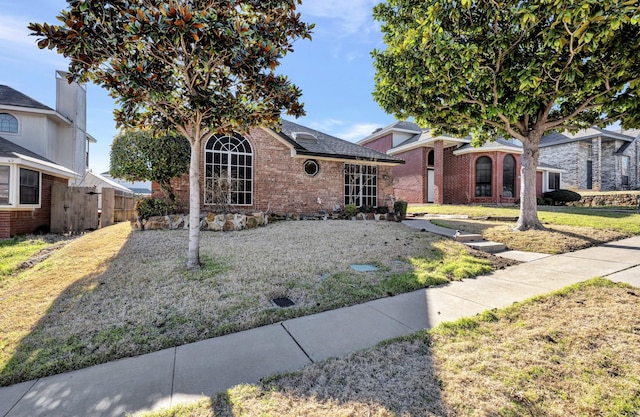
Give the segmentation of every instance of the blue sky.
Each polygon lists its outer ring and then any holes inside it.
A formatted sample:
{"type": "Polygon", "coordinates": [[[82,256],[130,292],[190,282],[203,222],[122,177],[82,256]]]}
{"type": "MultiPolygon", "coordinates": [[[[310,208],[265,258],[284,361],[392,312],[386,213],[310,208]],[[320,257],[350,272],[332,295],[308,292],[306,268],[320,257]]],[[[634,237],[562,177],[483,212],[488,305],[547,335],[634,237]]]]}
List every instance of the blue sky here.
{"type": "MultiPolygon", "coordinates": [[[[298,41],[294,46],[295,52],[285,57],[278,71],[286,75],[302,89],[307,116],[296,122],[353,142],[364,137],[377,128],[393,123],[393,117],[387,114],[373,101],[374,73],[370,53],[375,48],[384,48],[378,25],[372,18],[372,8],[379,0],[305,0],[299,10],[304,21],[316,23],[312,41],[298,41]]],[[[0,84],[5,84],[51,107],[55,107],[55,71],[67,69],[67,60],[53,51],[38,49],[26,26],[30,22],[57,22],[55,18],[66,5],[65,0],[0,0],[0,41],[3,45],[0,57],[0,84]]],[[[108,171],[110,145],[117,132],[112,115],[114,103],[105,90],[93,85],[87,85],[88,132],[99,141],[91,147],[90,166],[95,172],[108,171]]]]}

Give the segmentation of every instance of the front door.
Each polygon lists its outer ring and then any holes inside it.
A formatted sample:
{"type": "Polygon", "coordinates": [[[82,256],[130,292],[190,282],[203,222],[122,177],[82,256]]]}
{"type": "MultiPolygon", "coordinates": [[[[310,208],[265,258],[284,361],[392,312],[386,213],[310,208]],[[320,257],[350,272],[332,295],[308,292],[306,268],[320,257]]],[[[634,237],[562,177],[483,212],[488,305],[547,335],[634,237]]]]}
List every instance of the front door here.
{"type": "Polygon", "coordinates": [[[434,169],[428,169],[427,172],[427,202],[429,203],[433,203],[434,201],[434,195],[435,195],[434,191],[435,187],[435,173],[434,169]]]}

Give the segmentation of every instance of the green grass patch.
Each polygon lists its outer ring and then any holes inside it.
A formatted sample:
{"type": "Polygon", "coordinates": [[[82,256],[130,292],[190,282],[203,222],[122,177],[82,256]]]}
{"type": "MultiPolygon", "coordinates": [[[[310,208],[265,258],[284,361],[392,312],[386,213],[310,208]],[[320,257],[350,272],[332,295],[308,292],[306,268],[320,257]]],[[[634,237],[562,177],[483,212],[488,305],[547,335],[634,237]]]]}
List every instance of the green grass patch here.
{"type": "MultiPolygon", "coordinates": [[[[538,211],[538,217],[543,224],[588,227],[598,229],[611,229],[630,234],[640,234],[640,215],[633,210],[628,210],[558,206],[539,206],[538,211]]],[[[498,218],[519,217],[519,207],[505,207],[474,205],[411,205],[407,212],[416,213],[463,215],[476,218],[494,217],[498,218]]]]}
{"type": "Polygon", "coordinates": [[[0,282],[5,278],[15,273],[16,269],[21,263],[26,261],[35,255],[38,251],[53,245],[41,239],[12,238],[0,240],[0,282]]]}

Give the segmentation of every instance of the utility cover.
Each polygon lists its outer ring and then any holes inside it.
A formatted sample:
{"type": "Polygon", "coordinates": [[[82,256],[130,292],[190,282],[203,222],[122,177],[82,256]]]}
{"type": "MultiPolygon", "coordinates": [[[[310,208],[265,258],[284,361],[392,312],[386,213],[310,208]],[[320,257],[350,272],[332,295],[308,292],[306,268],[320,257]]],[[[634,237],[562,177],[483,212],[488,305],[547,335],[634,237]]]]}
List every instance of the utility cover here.
{"type": "Polygon", "coordinates": [[[271,300],[276,305],[283,308],[289,307],[295,305],[295,304],[292,300],[287,297],[279,297],[271,300]]]}
{"type": "Polygon", "coordinates": [[[359,272],[371,272],[379,270],[376,266],[367,264],[351,264],[350,267],[356,271],[359,272]]]}

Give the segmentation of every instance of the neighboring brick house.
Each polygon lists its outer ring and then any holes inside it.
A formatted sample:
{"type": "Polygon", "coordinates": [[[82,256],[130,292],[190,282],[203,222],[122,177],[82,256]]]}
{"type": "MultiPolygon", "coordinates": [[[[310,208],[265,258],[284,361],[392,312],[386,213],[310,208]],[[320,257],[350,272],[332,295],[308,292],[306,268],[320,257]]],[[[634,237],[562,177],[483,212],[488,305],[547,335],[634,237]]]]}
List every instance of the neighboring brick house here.
{"type": "MultiPolygon", "coordinates": [[[[405,162],[397,158],[357,145],[289,121],[282,121],[280,131],[264,128],[252,128],[246,136],[236,133],[232,136],[214,136],[203,145],[200,181],[202,189],[201,210],[213,212],[227,209],[247,213],[259,211],[285,215],[313,215],[322,210],[329,212],[343,209],[346,204],[375,207],[391,205],[390,196],[393,192],[392,168],[405,162]]],[[[189,199],[188,175],[172,181],[182,211],[187,210],[189,199]]],[[[153,183],[153,195],[160,198],[163,194],[158,185],[153,183]]]]}
{"type": "MultiPolygon", "coordinates": [[[[481,203],[502,204],[516,203],[520,194],[520,175],[522,147],[515,142],[499,139],[489,142],[478,148],[471,146],[471,138],[458,138],[445,135],[434,137],[428,129],[424,129],[411,122],[396,122],[371,134],[357,143],[404,160],[406,165],[394,167],[394,193],[397,198],[413,203],[459,204],[481,203]]],[[[537,172],[537,196],[556,187],[547,180],[560,175],[563,170],[546,164],[539,164],[537,172]]]]}
{"type": "Polygon", "coordinates": [[[540,143],[540,160],[546,163],[563,168],[565,170],[560,181],[560,188],[579,190],[594,190],[605,191],[638,189],[640,185],[639,171],[640,163],[640,146],[637,138],[640,131],[627,131],[622,133],[596,128],[591,128],[578,131],[577,133],[557,132],[544,136],[540,143]]]}
{"type": "Polygon", "coordinates": [[[56,81],[57,85],[57,104],[55,110],[36,101],[8,86],[0,85],[0,238],[7,238],[14,235],[48,230],[50,226],[51,198],[51,188],[53,183],[58,182],[64,184],[73,183],[80,180],[85,171],[88,158],[88,143],[96,141],[86,133],[85,91],[81,85],[70,83],[58,72],[56,81]]]}

